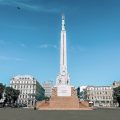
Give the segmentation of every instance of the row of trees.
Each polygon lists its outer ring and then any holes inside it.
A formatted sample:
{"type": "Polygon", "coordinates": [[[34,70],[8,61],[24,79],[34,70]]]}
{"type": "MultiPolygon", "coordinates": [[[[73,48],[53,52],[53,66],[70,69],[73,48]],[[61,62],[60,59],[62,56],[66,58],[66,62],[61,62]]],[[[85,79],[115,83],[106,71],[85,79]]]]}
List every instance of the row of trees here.
{"type": "Polygon", "coordinates": [[[20,92],[19,90],[16,90],[11,87],[6,87],[6,86],[4,86],[2,83],[0,83],[0,101],[1,99],[4,99],[4,101],[3,101],[3,107],[6,103],[10,105],[14,105],[16,102],[20,93],[20,92]],[[4,95],[4,96],[3,96],[4,95]],[[4,97],[4,98],[3,98],[4,97]]]}

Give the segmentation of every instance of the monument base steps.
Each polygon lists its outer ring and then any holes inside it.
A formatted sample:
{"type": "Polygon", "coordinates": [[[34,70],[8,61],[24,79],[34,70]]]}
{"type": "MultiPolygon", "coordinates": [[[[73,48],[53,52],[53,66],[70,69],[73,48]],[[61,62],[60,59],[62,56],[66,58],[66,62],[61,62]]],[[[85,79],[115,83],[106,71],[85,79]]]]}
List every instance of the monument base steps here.
{"type": "Polygon", "coordinates": [[[80,109],[85,110],[91,109],[89,107],[89,103],[86,101],[81,101],[78,99],[76,90],[72,87],[71,90],[71,96],[57,96],[57,89],[55,86],[52,90],[52,95],[49,101],[44,101],[46,100],[39,102],[36,103],[36,108],[39,109],[44,110],[42,109],[51,110],[55,110],[53,109],[58,110],[82,110],[80,109]]]}
{"type": "Polygon", "coordinates": [[[84,101],[78,101],[80,100],[76,97],[77,98],[71,97],[52,97],[49,101],[45,101],[37,102],[36,107],[38,109],[57,109],[55,110],[60,109],[72,109],[70,110],[74,109],[72,110],[76,109],[80,110],[78,109],[84,109],[82,110],[87,109],[88,110],[89,109],[89,105],[88,102],[84,101]]]}

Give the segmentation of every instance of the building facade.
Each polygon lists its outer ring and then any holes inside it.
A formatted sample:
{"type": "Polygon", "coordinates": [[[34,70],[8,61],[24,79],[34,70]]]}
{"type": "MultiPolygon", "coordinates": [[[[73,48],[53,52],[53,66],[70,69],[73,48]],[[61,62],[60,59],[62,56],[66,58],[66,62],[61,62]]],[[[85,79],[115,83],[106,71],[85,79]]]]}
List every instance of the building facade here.
{"type": "Polygon", "coordinates": [[[108,107],[113,106],[113,90],[111,86],[87,86],[84,90],[84,99],[90,102],[88,103],[93,106],[100,107],[108,107]]]}
{"type": "Polygon", "coordinates": [[[43,84],[43,88],[45,89],[45,95],[46,97],[50,97],[52,93],[53,81],[49,80],[47,82],[46,80],[43,84]]]}
{"type": "Polygon", "coordinates": [[[33,76],[27,75],[19,75],[21,76],[16,76],[12,78],[10,82],[10,86],[15,89],[20,91],[20,96],[19,94],[18,101],[16,101],[20,104],[26,104],[28,106],[34,106],[36,102],[36,101],[41,100],[45,99],[44,98],[45,91],[44,89],[40,84],[33,76]]]}

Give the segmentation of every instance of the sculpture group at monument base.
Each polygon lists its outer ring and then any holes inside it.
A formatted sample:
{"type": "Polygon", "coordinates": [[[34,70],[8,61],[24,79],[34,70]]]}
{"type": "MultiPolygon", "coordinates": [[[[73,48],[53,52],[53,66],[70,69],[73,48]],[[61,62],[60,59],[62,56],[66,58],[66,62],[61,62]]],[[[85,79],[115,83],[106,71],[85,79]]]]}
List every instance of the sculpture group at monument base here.
{"type": "Polygon", "coordinates": [[[36,103],[36,108],[39,110],[93,110],[89,107],[89,103],[86,101],[80,101],[78,97],[77,98],[76,89],[73,87],[71,87],[71,96],[58,96],[57,91],[58,88],[56,87],[54,87],[52,91],[52,95],[50,99],[51,100],[45,101],[46,100],[42,101],[36,103]]]}

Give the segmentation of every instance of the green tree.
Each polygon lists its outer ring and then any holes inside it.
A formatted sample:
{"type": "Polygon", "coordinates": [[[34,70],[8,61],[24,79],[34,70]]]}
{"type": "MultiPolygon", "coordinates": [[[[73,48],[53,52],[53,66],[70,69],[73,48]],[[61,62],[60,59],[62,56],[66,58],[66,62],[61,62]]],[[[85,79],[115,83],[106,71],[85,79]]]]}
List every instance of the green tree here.
{"type": "Polygon", "coordinates": [[[50,99],[50,97],[46,96],[44,98],[45,101],[49,101],[50,99]]]}
{"type": "Polygon", "coordinates": [[[17,100],[20,93],[19,90],[16,90],[11,87],[6,87],[5,91],[6,97],[6,103],[7,101],[10,105],[15,103],[17,100]]]}
{"type": "Polygon", "coordinates": [[[120,108],[120,86],[113,89],[113,98],[114,102],[118,102],[120,108]]]}
{"type": "Polygon", "coordinates": [[[2,99],[2,95],[4,91],[5,87],[1,82],[0,85],[0,99],[2,99]]]}
{"type": "Polygon", "coordinates": [[[77,95],[79,99],[80,97],[80,87],[78,87],[77,90],[77,95]]]}
{"type": "Polygon", "coordinates": [[[14,104],[17,100],[20,93],[20,91],[18,90],[13,89],[15,90],[12,92],[14,92],[12,97],[13,101],[14,104]]]}

